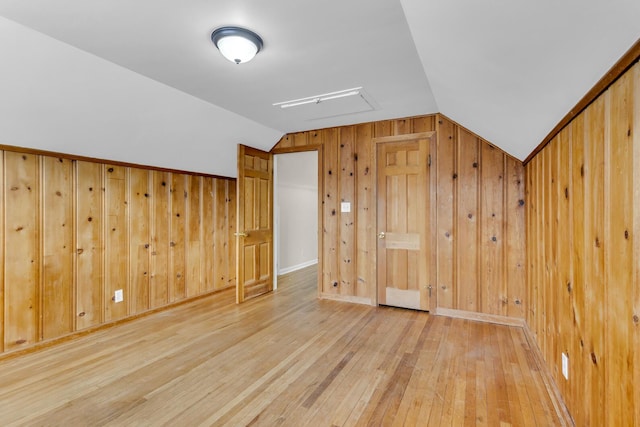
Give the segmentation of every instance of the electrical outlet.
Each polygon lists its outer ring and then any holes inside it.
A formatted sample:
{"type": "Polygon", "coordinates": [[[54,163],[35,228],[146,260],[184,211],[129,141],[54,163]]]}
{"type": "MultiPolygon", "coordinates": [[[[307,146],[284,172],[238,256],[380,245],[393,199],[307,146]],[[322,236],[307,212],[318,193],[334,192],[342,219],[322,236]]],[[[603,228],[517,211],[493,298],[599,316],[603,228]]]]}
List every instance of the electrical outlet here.
{"type": "Polygon", "coordinates": [[[568,356],[564,353],[562,353],[562,373],[566,380],[568,380],[569,376],[569,360],[568,356]]]}
{"type": "Polygon", "coordinates": [[[114,296],[114,302],[117,303],[122,302],[123,300],[123,290],[121,289],[117,290],[116,289],[114,296]]]}

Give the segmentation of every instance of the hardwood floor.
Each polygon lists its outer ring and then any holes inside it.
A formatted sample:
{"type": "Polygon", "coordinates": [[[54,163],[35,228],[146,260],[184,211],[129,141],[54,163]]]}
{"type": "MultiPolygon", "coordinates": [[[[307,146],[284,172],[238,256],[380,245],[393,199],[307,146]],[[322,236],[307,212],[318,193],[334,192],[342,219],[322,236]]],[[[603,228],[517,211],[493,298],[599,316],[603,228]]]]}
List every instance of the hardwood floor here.
{"type": "Polygon", "coordinates": [[[522,329],[435,316],[408,310],[316,300],[315,266],[288,275],[279,282],[279,289],[273,294],[253,299],[237,307],[232,291],[227,291],[31,354],[0,362],[0,425],[126,426],[130,425],[327,426],[359,425],[410,426],[546,426],[561,425],[522,329]]]}

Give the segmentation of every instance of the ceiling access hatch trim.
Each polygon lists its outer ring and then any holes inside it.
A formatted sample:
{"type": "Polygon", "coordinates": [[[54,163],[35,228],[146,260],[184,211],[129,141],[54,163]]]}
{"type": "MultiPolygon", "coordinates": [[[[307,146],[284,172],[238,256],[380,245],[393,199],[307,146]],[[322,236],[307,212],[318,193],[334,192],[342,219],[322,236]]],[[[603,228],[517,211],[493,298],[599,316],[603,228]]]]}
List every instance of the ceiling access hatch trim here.
{"type": "Polygon", "coordinates": [[[288,108],[309,104],[318,104],[321,102],[352,96],[360,95],[360,91],[362,90],[362,87],[358,87],[318,95],[286,101],[278,102],[271,105],[278,106],[283,109],[288,108]]]}
{"type": "Polygon", "coordinates": [[[302,98],[279,102],[272,104],[274,107],[278,107],[283,111],[296,116],[300,119],[307,120],[315,120],[357,113],[372,111],[377,109],[375,104],[372,100],[361,87],[356,87],[348,89],[302,98]]]}

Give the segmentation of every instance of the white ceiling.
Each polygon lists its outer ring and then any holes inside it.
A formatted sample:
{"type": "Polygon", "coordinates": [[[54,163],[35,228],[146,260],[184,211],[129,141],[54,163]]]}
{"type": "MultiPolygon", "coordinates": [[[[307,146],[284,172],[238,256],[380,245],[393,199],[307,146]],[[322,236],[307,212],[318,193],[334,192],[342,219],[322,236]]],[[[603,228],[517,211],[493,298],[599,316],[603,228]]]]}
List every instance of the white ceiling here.
{"type": "Polygon", "coordinates": [[[523,160],[569,110],[640,36],[640,0],[541,0],[534,2],[507,0],[331,0],[317,1],[283,0],[181,0],[90,0],[0,0],[0,39],[0,127],[0,143],[235,177],[236,143],[269,150],[284,133],[376,120],[441,112],[523,160]],[[272,103],[362,86],[375,110],[316,119],[274,107],[272,103]],[[226,25],[241,25],[260,33],[266,46],[253,61],[237,66],[222,58],[209,39],[213,29],[226,25]]]}

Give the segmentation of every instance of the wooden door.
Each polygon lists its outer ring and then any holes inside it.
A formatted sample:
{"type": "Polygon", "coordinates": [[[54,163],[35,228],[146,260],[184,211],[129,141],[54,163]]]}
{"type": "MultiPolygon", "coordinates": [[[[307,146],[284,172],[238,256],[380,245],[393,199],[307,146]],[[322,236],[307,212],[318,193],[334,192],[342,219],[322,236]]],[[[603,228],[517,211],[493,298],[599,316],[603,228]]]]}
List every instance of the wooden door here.
{"type": "Polygon", "coordinates": [[[273,264],[272,260],[273,242],[272,218],[273,184],[272,155],[262,151],[241,145],[239,145],[238,156],[237,205],[236,262],[237,283],[236,288],[237,303],[273,290],[273,264]]]}
{"type": "Polygon", "coordinates": [[[435,140],[435,132],[428,133],[376,139],[377,147],[377,230],[378,236],[377,259],[378,304],[425,310],[432,308],[429,269],[431,254],[429,249],[430,187],[429,164],[431,143],[435,140]]]}

